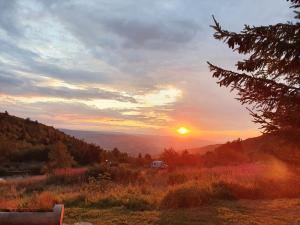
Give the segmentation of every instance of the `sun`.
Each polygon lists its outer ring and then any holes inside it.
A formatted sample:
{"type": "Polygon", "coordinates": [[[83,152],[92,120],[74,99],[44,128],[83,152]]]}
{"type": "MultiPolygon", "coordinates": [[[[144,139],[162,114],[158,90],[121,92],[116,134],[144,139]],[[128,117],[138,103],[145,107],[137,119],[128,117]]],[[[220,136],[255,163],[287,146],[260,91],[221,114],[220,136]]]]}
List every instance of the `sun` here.
{"type": "Polygon", "coordinates": [[[183,135],[185,135],[191,132],[190,131],[188,128],[184,127],[181,127],[176,130],[178,134],[183,135]]]}

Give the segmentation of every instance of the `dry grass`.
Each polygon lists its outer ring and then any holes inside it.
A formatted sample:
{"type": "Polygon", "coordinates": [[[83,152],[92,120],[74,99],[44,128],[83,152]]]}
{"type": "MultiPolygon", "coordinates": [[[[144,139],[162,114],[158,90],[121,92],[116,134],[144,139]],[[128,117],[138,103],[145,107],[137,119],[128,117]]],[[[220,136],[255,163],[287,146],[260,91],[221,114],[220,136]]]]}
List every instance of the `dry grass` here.
{"type": "MultiPolygon", "coordinates": [[[[238,166],[207,168],[183,168],[172,171],[145,169],[136,174],[140,182],[133,182],[130,176],[130,183],[126,182],[126,177],[122,176],[122,181],[106,179],[102,176],[88,179],[59,178],[51,177],[52,181],[44,180],[38,181],[34,179],[29,179],[25,181],[11,182],[0,185],[0,192],[5,194],[0,195],[0,208],[31,208],[50,209],[57,201],[65,204],[67,208],[66,220],[71,221],[76,220],[75,212],[79,212],[80,220],[91,219],[90,221],[97,221],[101,218],[114,218],[118,222],[112,224],[200,224],[198,217],[207,215],[214,224],[224,224],[219,221],[231,221],[235,219],[247,218],[253,212],[251,208],[243,214],[238,210],[243,210],[245,206],[243,202],[254,202],[258,208],[260,203],[272,204],[265,206],[272,211],[266,211],[265,215],[273,216],[273,207],[277,206],[279,215],[286,212],[280,204],[288,204],[293,207],[294,202],[299,202],[296,198],[300,198],[300,181],[299,174],[297,169],[290,170],[286,165],[278,161],[272,161],[262,164],[246,164],[238,166]],[[204,214],[199,213],[192,209],[200,207],[204,214]],[[240,201],[240,199],[260,200],[258,201],[240,201]],[[217,214],[218,222],[211,218],[217,214]],[[172,222],[171,215],[177,220],[172,222]],[[183,222],[189,218],[190,223],[183,222]],[[272,199],[283,199],[287,199],[282,201],[272,199]],[[183,221],[179,223],[175,221],[183,221]]],[[[100,221],[94,224],[104,224],[100,221]]],[[[260,215],[262,212],[254,212],[260,215]]]]}
{"type": "Polygon", "coordinates": [[[233,224],[238,225],[287,225],[300,224],[300,218],[299,214],[300,208],[300,199],[278,199],[276,200],[249,200],[227,201],[221,201],[205,206],[199,208],[183,209],[167,210],[160,211],[156,210],[148,211],[131,211],[121,208],[104,209],[86,208],[66,208],[64,223],[71,224],[78,221],[88,221],[96,225],[180,225],[229,225],[233,224]]]}

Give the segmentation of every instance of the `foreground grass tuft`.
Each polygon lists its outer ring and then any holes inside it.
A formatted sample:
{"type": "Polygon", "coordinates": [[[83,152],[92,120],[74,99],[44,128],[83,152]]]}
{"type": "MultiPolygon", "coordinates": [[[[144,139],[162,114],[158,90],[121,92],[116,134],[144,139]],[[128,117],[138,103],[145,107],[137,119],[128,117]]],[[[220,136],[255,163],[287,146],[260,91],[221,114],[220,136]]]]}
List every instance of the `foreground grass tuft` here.
{"type": "Polygon", "coordinates": [[[209,185],[205,184],[206,185],[195,183],[190,184],[181,186],[169,191],[166,195],[162,200],[160,206],[161,209],[165,209],[188,208],[199,207],[209,203],[214,200],[224,199],[227,200],[231,200],[235,199],[234,196],[226,184],[222,182],[214,183],[209,185]]]}

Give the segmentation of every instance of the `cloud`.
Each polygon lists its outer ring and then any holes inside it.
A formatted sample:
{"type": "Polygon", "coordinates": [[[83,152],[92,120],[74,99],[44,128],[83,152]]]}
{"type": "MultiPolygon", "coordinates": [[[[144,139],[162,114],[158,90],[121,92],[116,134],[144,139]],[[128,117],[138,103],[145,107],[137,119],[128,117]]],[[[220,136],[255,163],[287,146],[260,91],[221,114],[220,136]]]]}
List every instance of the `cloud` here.
{"type": "Polygon", "coordinates": [[[26,117],[31,117],[56,126],[98,129],[126,129],[135,125],[138,132],[153,131],[151,126],[169,129],[176,123],[188,123],[213,134],[218,130],[256,130],[246,110],[234,100],[234,94],[230,94],[227,89],[220,89],[211,77],[205,62],[209,60],[225,67],[232,67],[237,57],[221,43],[214,40],[209,26],[212,22],[211,15],[214,14],[227,29],[239,31],[245,23],[256,25],[283,22],[293,17],[286,1],[266,0],[240,1],[230,0],[226,1],[214,0],[209,1],[187,0],[107,0],[91,1],[77,0],[71,1],[49,0],[45,1],[29,0],[24,1],[0,0],[0,83],[1,109],[26,117]]]}
{"type": "Polygon", "coordinates": [[[125,48],[141,48],[161,50],[183,47],[183,44],[188,43],[197,33],[199,26],[191,21],[174,21],[162,22],[160,21],[144,22],[136,20],[129,20],[125,18],[113,19],[105,21],[104,25],[107,30],[124,39],[123,46],[125,48]]]}
{"type": "Polygon", "coordinates": [[[0,0],[0,27],[10,35],[16,36],[21,34],[20,28],[19,28],[17,19],[15,16],[17,10],[16,1],[14,0],[8,0],[10,1],[4,0],[0,0]]]}
{"type": "Polygon", "coordinates": [[[52,4],[51,13],[59,18],[59,19],[71,32],[88,46],[97,45],[104,47],[113,48],[123,47],[128,48],[151,48],[155,47],[157,50],[176,43],[181,44],[189,42],[196,34],[199,30],[200,26],[194,20],[167,10],[160,2],[156,1],[152,2],[148,1],[125,1],[127,2],[120,1],[100,2],[103,4],[98,4],[92,1],[88,3],[84,1],[78,1],[59,4],[52,4]]]}
{"type": "Polygon", "coordinates": [[[0,69],[0,82],[1,86],[0,87],[0,92],[2,87],[9,90],[13,88],[17,87],[22,84],[24,83],[24,81],[15,76],[15,74],[11,72],[3,70],[0,69]]]}
{"type": "Polygon", "coordinates": [[[38,58],[39,56],[38,54],[32,51],[22,48],[15,44],[9,42],[9,41],[3,39],[1,40],[0,38],[0,50],[2,54],[1,55],[10,60],[21,63],[29,63],[33,62],[34,58],[38,58]]]}
{"type": "Polygon", "coordinates": [[[55,97],[65,99],[79,99],[83,100],[100,99],[109,99],[118,101],[122,102],[137,103],[136,98],[124,95],[120,92],[114,91],[100,90],[102,89],[92,87],[88,88],[69,88],[65,86],[51,86],[50,84],[41,86],[38,80],[32,80],[26,79],[6,71],[0,70],[0,82],[1,84],[0,89],[0,93],[4,93],[10,95],[22,96],[35,97],[55,97]]]}

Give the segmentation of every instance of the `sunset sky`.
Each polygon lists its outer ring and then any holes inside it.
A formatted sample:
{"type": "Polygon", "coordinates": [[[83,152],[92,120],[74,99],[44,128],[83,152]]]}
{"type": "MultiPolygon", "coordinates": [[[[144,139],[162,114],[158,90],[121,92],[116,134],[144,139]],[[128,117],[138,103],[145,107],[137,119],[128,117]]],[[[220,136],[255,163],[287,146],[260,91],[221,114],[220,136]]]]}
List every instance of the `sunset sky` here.
{"type": "Polygon", "coordinates": [[[187,127],[192,135],[208,139],[224,140],[232,138],[257,136],[259,132],[244,106],[233,98],[237,97],[227,89],[219,87],[211,76],[206,61],[231,69],[239,56],[228,49],[224,44],[213,39],[211,27],[213,13],[223,28],[235,31],[241,30],[244,24],[257,25],[265,25],[292,20],[293,12],[288,8],[289,3],[283,0],[140,0],[75,0],[71,1],[53,0],[42,1],[22,0],[0,0],[0,111],[7,111],[11,114],[23,117],[27,117],[58,128],[150,134],[176,135],[176,129],[181,126],[187,127]]]}

